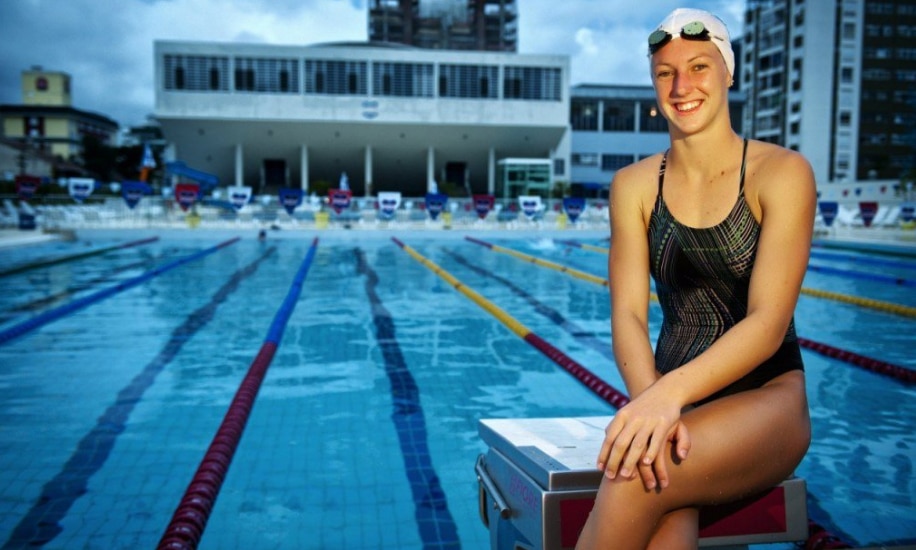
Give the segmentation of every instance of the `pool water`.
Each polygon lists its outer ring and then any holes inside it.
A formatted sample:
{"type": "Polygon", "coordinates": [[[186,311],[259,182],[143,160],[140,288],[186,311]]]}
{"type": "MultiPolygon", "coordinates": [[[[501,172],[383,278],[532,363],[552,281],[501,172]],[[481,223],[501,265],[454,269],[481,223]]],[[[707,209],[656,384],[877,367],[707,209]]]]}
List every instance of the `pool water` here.
{"type": "MultiPolygon", "coordinates": [[[[273,235],[263,243],[250,236],[208,251],[236,236],[230,232],[188,232],[164,235],[157,241],[0,277],[6,291],[0,297],[0,333],[81,300],[91,302],[0,344],[0,536],[5,548],[152,548],[158,543],[292,285],[316,235],[320,241],[201,540],[201,549],[337,548],[489,548],[489,535],[478,517],[474,460],[486,448],[477,436],[477,419],[602,415],[614,412],[606,403],[392,242],[391,234],[347,231],[273,235]],[[92,297],[121,283],[129,287],[94,302],[92,297]],[[200,256],[145,279],[152,271],[196,255],[200,256]]],[[[916,388],[804,349],[815,440],[798,473],[808,481],[809,513],[814,521],[856,546],[916,542],[914,462],[916,458],[916,388]]],[[[606,288],[472,244],[456,233],[403,233],[396,236],[616,388],[624,389],[610,353],[609,305],[606,288]]],[[[803,294],[796,315],[799,336],[915,370],[915,318],[803,294]]],[[[809,272],[803,286],[916,307],[913,288],[850,275],[862,271],[916,280],[916,261],[897,258],[892,266],[878,262],[887,256],[836,252],[811,262],[848,273],[809,272]]],[[[563,243],[564,238],[606,247],[600,232],[567,232],[557,235],[498,231],[482,239],[605,277],[607,255],[563,243]]],[[[0,273],[31,263],[130,242],[155,233],[80,232],[79,239],[5,250],[0,259],[0,273]]],[[[654,305],[649,329],[657,335],[661,315],[654,305]]]]}

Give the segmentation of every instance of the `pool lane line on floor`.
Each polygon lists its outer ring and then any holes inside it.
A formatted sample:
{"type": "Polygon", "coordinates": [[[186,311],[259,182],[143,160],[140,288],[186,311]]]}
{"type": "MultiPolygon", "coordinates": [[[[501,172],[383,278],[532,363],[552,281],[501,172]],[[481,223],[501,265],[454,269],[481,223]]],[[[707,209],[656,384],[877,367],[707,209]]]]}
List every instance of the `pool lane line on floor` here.
{"type": "Polygon", "coordinates": [[[114,401],[99,417],[95,425],[78,443],[74,452],[58,473],[44,485],[40,496],[19,522],[2,548],[4,550],[39,547],[53,540],[62,530],[59,524],[76,500],[87,492],[90,478],[102,468],[115,444],[118,436],[122,433],[136,405],[141,401],[146,390],[152,386],[157,376],[178,354],[186,343],[202,328],[214,318],[217,308],[238,289],[243,280],[251,276],[262,262],[275,252],[275,247],[271,247],[252,263],[237,271],[217,291],[208,302],[187,316],[184,322],[174,329],[162,349],[127,385],[119,391],[114,401]]]}
{"type": "Polygon", "coordinates": [[[503,310],[461,282],[449,273],[439,266],[396,238],[391,239],[412,257],[438,275],[452,286],[479,306],[502,322],[517,335],[553,361],[591,390],[602,399],[615,408],[620,408],[630,401],[627,395],[615,388],[586,368],[553,346],[503,310]]]}
{"type": "Polygon", "coordinates": [[[146,269],[159,258],[153,258],[135,262],[112,269],[104,275],[85,282],[72,285],[60,291],[13,306],[5,312],[0,313],[0,324],[5,323],[14,318],[19,313],[32,312],[61,301],[77,293],[103,283],[110,281],[113,275],[136,268],[146,269]]]}
{"type": "Polygon", "coordinates": [[[593,333],[584,330],[572,321],[568,319],[561,313],[538,299],[517,285],[509,279],[496,274],[488,270],[473,264],[459,254],[451,250],[444,251],[457,262],[471,270],[485,277],[492,278],[505,286],[516,295],[522,298],[533,307],[536,312],[542,315],[563,329],[578,341],[590,347],[612,361],[614,361],[613,351],[609,343],[602,341],[595,337],[593,333]]]}
{"type": "Polygon", "coordinates": [[[117,245],[103,248],[80,253],[51,259],[37,261],[14,267],[0,272],[0,278],[30,270],[59,264],[103,254],[112,251],[151,243],[157,241],[159,237],[152,237],[117,245]]]}
{"type": "MultiPolygon", "coordinates": [[[[916,318],[916,307],[892,303],[861,297],[852,296],[834,292],[802,287],[800,291],[803,294],[820,298],[828,299],[907,317],[916,318]]],[[[551,263],[543,260],[534,261],[531,256],[506,248],[472,238],[467,236],[466,239],[497,251],[509,254],[534,263],[551,263]]],[[[891,282],[898,285],[916,286],[916,282],[888,277],[883,282],[891,282]]],[[[883,278],[884,276],[871,276],[870,275],[847,271],[843,274],[848,276],[862,278],[883,278]]],[[[808,266],[813,271],[832,271],[836,276],[841,271],[830,268],[822,268],[808,266]]],[[[608,253],[596,246],[589,249],[608,253]]],[[[567,244],[573,244],[572,240],[563,242],[567,244]]]]}
{"type": "Polygon", "coordinates": [[[419,388],[403,356],[398,342],[393,318],[376,292],[379,280],[377,273],[367,264],[364,251],[356,249],[357,272],[366,277],[365,290],[371,306],[373,321],[376,328],[376,338],[384,359],[385,371],[390,383],[393,410],[391,417],[394,423],[414,504],[414,514],[424,550],[459,549],[460,543],[456,525],[448,506],[448,501],[432,462],[428,442],[428,432],[421,401],[419,388]]]}
{"type": "MultiPolygon", "coordinates": [[[[803,347],[817,352],[829,357],[841,360],[852,365],[860,367],[872,372],[890,377],[906,383],[912,383],[916,377],[916,371],[880,360],[868,357],[840,348],[804,338],[798,337],[799,344],[803,347]]],[[[570,269],[557,269],[558,264],[551,262],[537,262],[538,258],[513,250],[468,238],[468,240],[487,247],[496,252],[511,251],[512,256],[538,265],[551,264],[549,267],[563,272],[570,273],[570,269]]],[[[594,283],[597,277],[592,275],[591,277],[577,277],[594,283]]],[[[658,302],[657,295],[650,292],[650,300],[658,302]]]]}
{"type": "Polygon", "coordinates": [[[268,330],[265,340],[249,368],[229,406],[222,422],[189,484],[159,542],[158,549],[163,550],[193,549],[197,548],[246,425],[263,380],[282,339],[282,335],[301,294],[302,287],[318,247],[317,236],[313,241],[294,278],[286,297],[278,309],[268,330]]]}
{"type": "Polygon", "coordinates": [[[0,331],[0,345],[60,318],[120,292],[131,288],[175,268],[213,253],[239,241],[239,236],[212,247],[164,265],[133,278],[121,282],[113,286],[47,311],[4,330],[0,331]]]}

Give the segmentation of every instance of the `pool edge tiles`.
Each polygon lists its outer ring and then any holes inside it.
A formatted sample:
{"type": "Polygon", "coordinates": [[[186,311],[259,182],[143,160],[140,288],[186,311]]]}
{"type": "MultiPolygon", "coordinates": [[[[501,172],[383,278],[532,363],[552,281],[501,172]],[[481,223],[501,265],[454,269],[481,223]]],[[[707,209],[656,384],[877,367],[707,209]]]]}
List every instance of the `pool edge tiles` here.
{"type": "Polygon", "coordinates": [[[426,423],[420,399],[418,387],[405,361],[397,340],[392,316],[385,307],[375,290],[378,283],[378,276],[366,260],[364,252],[358,249],[354,252],[357,257],[358,272],[366,276],[365,288],[372,307],[373,322],[376,328],[376,336],[384,358],[385,370],[390,382],[393,408],[392,416],[403,455],[406,472],[414,500],[416,518],[420,536],[425,548],[460,548],[457,526],[449,510],[446,495],[432,464],[428,443],[426,423]]]}

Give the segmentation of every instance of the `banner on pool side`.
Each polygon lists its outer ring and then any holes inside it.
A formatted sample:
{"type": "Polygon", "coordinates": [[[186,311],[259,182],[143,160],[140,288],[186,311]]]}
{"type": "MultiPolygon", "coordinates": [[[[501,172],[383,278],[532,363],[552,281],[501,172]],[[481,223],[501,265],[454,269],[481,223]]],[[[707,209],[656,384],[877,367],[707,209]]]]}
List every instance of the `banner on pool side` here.
{"type": "Polygon", "coordinates": [[[132,210],[139,202],[143,195],[148,195],[152,193],[152,187],[147,183],[140,181],[123,181],[121,184],[121,193],[124,200],[128,207],[132,210]]]}
{"type": "Polygon", "coordinates": [[[819,207],[823,221],[827,227],[830,227],[838,215],[838,210],[839,206],[837,201],[820,201],[819,207]]]}
{"type": "Polygon", "coordinates": [[[384,220],[390,220],[395,217],[397,209],[399,208],[402,196],[400,192],[379,192],[378,196],[379,208],[379,217],[384,220]]]}
{"type": "Polygon", "coordinates": [[[914,220],[914,211],[916,211],[916,205],[913,203],[905,203],[901,205],[900,214],[900,218],[902,222],[908,223],[914,220]]]}
{"type": "Polygon", "coordinates": [[[568,218],[572,223],[576,222],[578,218],[583,212],[585,208],[585,199],[581,197],[565,197],[563,200],[563,208],[568,218]]]}
{"type": "Polygon", "coordinates": [[[20,200],[25,201],[31,200],[34,196],[41,182],[41,177],[24,174],[15,175],[15,182],[17,191],[17,195],[20,200]]]}
{"type": "Polygon", "coordinates": [[[199,197],[200,185],[193,183],[180,183],[175,186],[175,196],[176,200],[183,211],[186,211],[196,203],[199,197]]]}
{"type": "Polygon", "coordinates": [[[303,196],[303,190],[285,187],[281,187],[279,190],[279,200],[281,205],[282,205],[289,215],[292,215],[295,209],[302,204],[303,196]]]}
{"type": "Polygon", "coordinates": [[[443,210],[448,200],[448,194],[436,192],[434,193],[427,193],[425,196],[425,207],[431,219],[435,221],[443,210]]]}
{"type": "Polygon", "coordinates": [[[227,190],[230,203],[236,211],[239,211],[247,205],[251,201],[252,193],[252,188],[249,186],[228,186],[227,190]]]}
{"type": "Polygon", "coordinates": [[[73,199],[79,203],[81,203],[91,195],[95,188],[95,181],[91,178],[69,178],[68,185],[69,194],[73,199]]]}
{"type": "Polygon", "coordinates": [[[350,207],[352,196],[352,192],[348,189],[332,189],[334,188],[328,190],[328,200],[329,204],[335,213],[339,214],[344,210],[350,207]]]}
{"type": "Polygon", "coordinates": [[[878,203],[875,201],[861,201],[859,204],[862,220],[865,227],[870,227],[878,211],[878,203]]]}
{"type": "Polygon", "coordinates": [[[494,207],[495,203],[495,199],[494,195],[486,194],[475,194],[473,197],[474,208],[477,214],[479,219],[483,220],[494,207]]]}
{"type": "Polygon", "coordinates": [[[529,220],[533,220],[543,209],[541,197],[536,195],[520,195],[518,198],[519,205],[525,215],[529,220]]]}

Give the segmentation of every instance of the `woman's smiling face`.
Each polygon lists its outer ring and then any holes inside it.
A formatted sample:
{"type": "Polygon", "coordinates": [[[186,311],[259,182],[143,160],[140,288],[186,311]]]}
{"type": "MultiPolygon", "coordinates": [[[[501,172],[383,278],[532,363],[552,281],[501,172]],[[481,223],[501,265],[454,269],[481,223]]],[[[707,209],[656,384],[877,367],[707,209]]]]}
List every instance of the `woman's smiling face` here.
{"type": "Polygon", "coordinates": [[[728,114],[728,87],[731,79],[724,60],[715,45],[709,41],[686,40],[675,38],[652,55],[651,66],[657,101],[665,117],[673,127],[687,133],[691,133],[705,126],[723,111],[728,114]]]}

